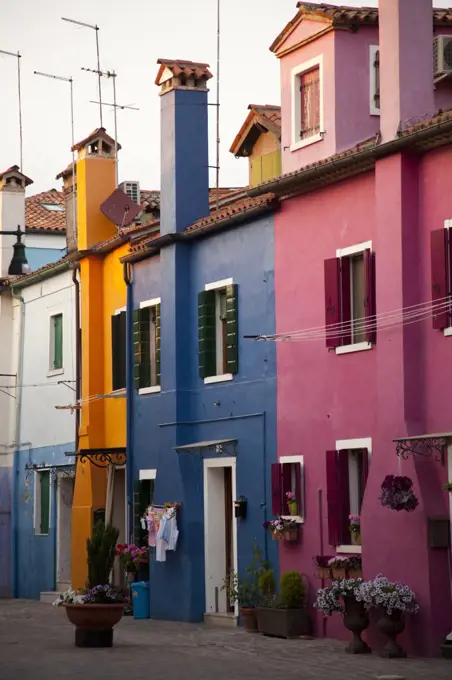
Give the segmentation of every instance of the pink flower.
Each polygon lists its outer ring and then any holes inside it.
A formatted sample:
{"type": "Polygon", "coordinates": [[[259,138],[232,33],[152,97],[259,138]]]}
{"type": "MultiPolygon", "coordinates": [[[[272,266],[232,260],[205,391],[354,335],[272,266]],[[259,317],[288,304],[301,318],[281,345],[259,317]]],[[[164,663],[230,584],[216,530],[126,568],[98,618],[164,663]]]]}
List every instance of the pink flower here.
{"type": "Polygon", "coordinates": [[[286,492],[286,497],[289,502],[292,501],[296,501],[296,496],[294,492],[288,491],[290,492],[286,492]]]}

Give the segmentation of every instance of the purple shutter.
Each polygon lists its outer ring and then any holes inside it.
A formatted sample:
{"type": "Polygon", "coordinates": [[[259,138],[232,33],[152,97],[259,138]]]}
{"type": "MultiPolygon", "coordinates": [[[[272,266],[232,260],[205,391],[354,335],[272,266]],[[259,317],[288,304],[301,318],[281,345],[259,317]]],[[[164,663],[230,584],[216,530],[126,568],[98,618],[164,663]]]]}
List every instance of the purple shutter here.
{"type": "Polygon", "coordinates": [[[295,492],[298,510],[298,515],[303,516],[304,514],[302,505],[303,497],[302,499],[301,476],[301,463],[295,463],[295,492]]]}
{"type": "Polygon", "coordinates": [[[281,487],[282,477],[281,470],[282,466],[277,463],[271,465],[271,482],[272,486],[271,490],[272,494],[272,513],[277,516],[281,514],[282,510],[281,506],[281,502],[282,486],[281,487]]]}
{"type": "Polygon", "coordinates": [[[362,450],[363,461],[362,459],[362,481],[361,479],[363,494],[364,495],[365,488],[367,481],[369,469],[369,452],[367,448],[366,448],[362,450]]]}
{"type": "Polygon", "coordinates": [[[350,543],[349,521],[350,507],[349,480],[349,450],[342,450],[338,452],[338,466],[339,488],[339,518],[338,522],[339,526],[339,544],[346,544],[350,543]]]}
{"type": "Polygon", "coordinates": [[[346,257],[340,258],[340,284],[341,288],[340,292],[341,302],[341,320],[342,324],[341,331],[342,332],[340,344],[344,345],[348,345],[352,343],[352,331],[351,300],[351,275],[350,258],[346,257]]]}
{"type": "Polygon", "coordinates": [[[281,504],[282,508],[281,510],[281,514],[286,515],[290,514],[286,493],[292,491],[292,463],[285,463],[281,465],[282,469],[282,483],[281,504]]]}
{"type": "MultiPolygon", "coordinates": [[[[446,255],[447,249],[447,229],[442,229],[431,232],[431,264],[432,286],[432,304],[443,302],[447,295],[447,259],[446,255]]],[[[449,325],[449,315],[445,307],[443,311],[433,312],[433,328],[442,330],[449,325]]]]}
{"type": "Polygon", "coordinates": [[[335,450],[330,450],[326,452],[326,471],[327,493],[328,524],[329,538],[329,545],[334,546],[339,545],[339,533],[340,501],[340,491],[338,469],[338,452],[335,450]]]}
{"type": "Polygon", "coordinates": [[[448,249],[448,292],[450,305],[449,306],[449,316],[448,325],[452,327],[452,228],[448,228],[450,229],[444,230],[447,232],[448,244],[449,248],[448,249]]]}
{"type": "Polygon", "coordinates": [[[375,254],[369,249],[364,250],[365,301],[365,318],[366,322],[365,333],[366,342],[375,343],[376,337],[376,320],[375,297],[375,254]]]}
{"type": "Polygon", "coordinates": [[[329,348],[334,348],[341,344],[340,338],[338,334],[340,319],[340,258],[333,258],[324,261],[325,297],[325,323],[327,336],[325,345],[329,348]]]}

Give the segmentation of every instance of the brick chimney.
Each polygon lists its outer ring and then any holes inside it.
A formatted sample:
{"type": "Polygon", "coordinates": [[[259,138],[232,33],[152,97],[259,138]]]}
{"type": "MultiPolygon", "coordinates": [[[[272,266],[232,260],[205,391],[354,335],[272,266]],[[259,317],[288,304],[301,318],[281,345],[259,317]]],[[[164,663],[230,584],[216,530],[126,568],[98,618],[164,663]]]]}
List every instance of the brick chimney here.
{"type": "Polygon", "coordinates": [[[193,222],[209,214],[208,105],[208,94],[207,81],[212,77],[208,64],[180,60],[158,59],[160,66],[155,83],[160,86],[161,106],[161,207],[160,230],[161,235],[182,231],[193,222]]]}
{"type": "Polygon", "coordinates": [[[427,115],[431,117],[435,114],[433,79],[433,17],[432,0],[379,0],[380,91],[381,101],[380,105],[382,142],[386,142],[396,138],[399,128],[407,125],[406,120],[427,115]]]}
{"type": "MultiPolygon", "coordinates": [[[[20,172],[18,166],[15,165],[0,173],[0,232],[5,230],[9,231],[13,231],[17,230],[18,226],[25,232],[25,188],[34,182],[20,172]]],[[[0,278],[8,276],[8,270],[13,254],[13,246],[17,239],[16,236],[5,235],[0,233],[0,278]]]]}

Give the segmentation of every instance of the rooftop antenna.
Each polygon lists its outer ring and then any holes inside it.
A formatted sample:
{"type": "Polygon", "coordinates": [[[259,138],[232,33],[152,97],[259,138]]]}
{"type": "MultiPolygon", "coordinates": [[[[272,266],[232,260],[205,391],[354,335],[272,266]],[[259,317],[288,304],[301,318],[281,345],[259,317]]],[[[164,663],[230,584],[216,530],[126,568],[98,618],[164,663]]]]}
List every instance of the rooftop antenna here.
{"type": "Polygon", "coordinates": [[[219,198],[220,168],[220,0],[217,0],[217,88],[216,97],[217,101],[216,114],[216,137],[217,135],[216,144],[216,209],[219,210],[219,198]]]}
{"type": "Polygon", "coordinates": [[[102,95],[101,76],[100,60],[99,39],[99,27],[96,23],[95,25],[87,23],[74,20],[66,17],[62,17],[62,20],[79,26],[91,29],[95,31],[96,41],[97,66],[97,70],[95,71],[98,75],[98,97],[99,101],[100,123],[100,127],[103,127],[102,95]]]}
{"type": "Polygon", "coordinates": [[[73,198],[72,202],[73,214],[73,228],[77,234],[76,211],[76,194],[75,171],[75,152],[74,148],[75,144],[74,117],[73,81],[72,77],[64,77],[42,72],[34,71],[34,74],[39,76],[61,81],[69,83],[70,87],[70,111],[71,117],[72,161],[72,180],[73,198]]]}
{"type": "Polygon", "coordinates": [[[121,105],[117,104],[116,93],[116,81],[117,73],[114,71],[103,71],[82,67],[81,70],[92,73],[96,73],[100,79],[101,77],[112,78],[113,86],[113,103],[108,103],[96,101],[91,101],[90,103],[100,104],[100,106],[108,106],[113,108],[114,114],[114,136],[115,160],[116,182],[116,188],[119,183],[119,171],[118,150],[117,117],[117,109],[122,109],[139,110],[139,108],[128,105],[121,105]]]}
{"type": "Polygon", "coordinates": [[[21,90],[21,79],[20,60],[22,55],[19,52],[15,53],[3,50],[0,50],[0,54],[11,56],[17,58],[17,73],[18,95],[19,128],[19,145],[20,165],[20,169],[23,173],[23,138],[22,115],[21,90]]]}

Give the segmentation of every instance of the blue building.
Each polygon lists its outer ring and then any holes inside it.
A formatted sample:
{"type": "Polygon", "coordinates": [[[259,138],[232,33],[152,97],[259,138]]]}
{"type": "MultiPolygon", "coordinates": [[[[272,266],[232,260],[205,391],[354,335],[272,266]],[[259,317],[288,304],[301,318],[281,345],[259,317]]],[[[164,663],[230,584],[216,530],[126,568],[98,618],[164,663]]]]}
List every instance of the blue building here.
{"type": "Polygon", "coordinates": [[[243,572],[251,560],[253,543],[259,546],[263,554],[277,569],[277,549],[263,523],[271,517],[270,465],[276,461],[276,364],[274,343],[255,343],[245,336],[275,332],[273,214],[277,205],[272,195],[250,200],[244,192],[224,201],[215,212],[209,215],[208,102],[207,81],[212,77],[206,64],[161,60],[156,83],[161,87],[161,230],[131,247],[128,281],[129,356],[128,369],[128,441],[129,503],[133,497],[133,520],[135,537],[139,531],[139,518],[146,505],[179,502],[178,519],[179,541],[175,552],[168,553],[165,563],[151,560],[151,614],[152,618],[200,622],[205,615],[235,618],[238,612],[230,607],[222,586],[229,570],[243,572]]]}

